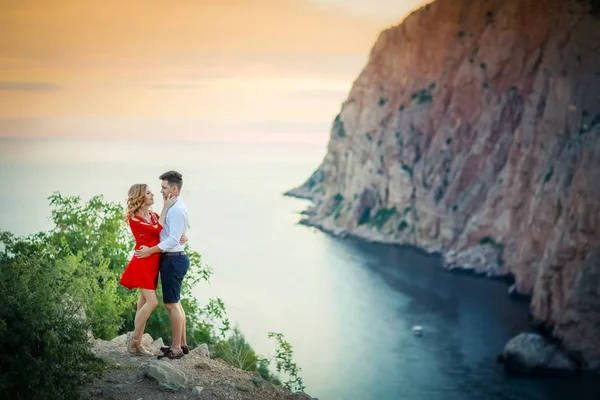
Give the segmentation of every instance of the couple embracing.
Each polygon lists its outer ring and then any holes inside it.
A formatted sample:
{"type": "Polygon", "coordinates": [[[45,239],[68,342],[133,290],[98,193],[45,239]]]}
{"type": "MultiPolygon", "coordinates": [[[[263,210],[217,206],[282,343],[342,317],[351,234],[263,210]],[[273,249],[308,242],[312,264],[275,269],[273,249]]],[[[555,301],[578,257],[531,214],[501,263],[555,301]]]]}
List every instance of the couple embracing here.
{"type": "Polygon", "coordinates": [[[182,282],[190,265],[189,259],[182,245],[188,240],[185,235],[188,225],[188,212],[180,195],[183,182],[182,175],[176,171],[168,171],[159,176],[164,205],[160,215],[151,210],[155,197],[147,184],[135,184],[129,189],[126,216],[136,243],[134,255],[120,278],[120,284],[129,289],[140,288],[134,324],[134,331],[127,334],[127,350],[133,355],[154,356],[142,344],[142,338],[148,318],[158,305],[158,300],[156,292],[159,275],[161,280],[164,305],[168,312],[171,324],[172,342],[170,346],[160,348],[162,353],[158,358],[179,359],[189,352],[186,340],[186,316],[180,301],[182,282]]]}

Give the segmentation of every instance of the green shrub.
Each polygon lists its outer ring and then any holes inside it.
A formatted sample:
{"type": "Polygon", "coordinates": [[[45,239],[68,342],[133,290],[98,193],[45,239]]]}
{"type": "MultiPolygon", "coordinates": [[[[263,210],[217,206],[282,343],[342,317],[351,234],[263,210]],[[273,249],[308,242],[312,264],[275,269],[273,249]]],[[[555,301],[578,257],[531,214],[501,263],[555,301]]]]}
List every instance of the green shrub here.
{"type": "Polygon", "coordinates": [[[339,138],[343,138],[347,137],[347,135],[345,131],[344,123],[341,121],[340,114],[339,114],[335,117],[333,125],[334,130],[336,130],[339,138]]]}
{"type": "MultiPolygon", "coordinates": [[[[59,258],[52,247],[37,246],[36,251],[15,256],[6,251],[0,259],[0,271],[2,275],[0,282],[0,349],[3,355],[0,359],[0,391],[6,399],[75,399],[79,397],[79,388],[101,373],[104,363],[92,354],[86,331],[90,326],[81,316],[77,299],[81,299],[83,286],[74,283],[74,273],[79,261],[76,257],[59,258]]],[[[7,234],[3,232],[2,239],[6,247],[7,234]]]]}
{"type": "Polygon", "coordinates": [[[230,365],[237,368],[249,371],[257,371],[259,358],[253,349],[247,342],[245,338],[237,327],[232,331],[232,335],[226,340],[220,341],[211,348],[211,358],[221,358],[230,365]]]}
{"type": "Polygon", "coordinates": [[[369,222],[370,225],[377,228],[377,229],[381,229],[393,215],[397,214],[396,208],[394,207],[390,209],[384,208],[378,210],[374,217],[371,218],[369,222]]]}
{"type": "Polygon", "coordinates": [[[357,223],[359,226],[368,223],[371,217],[370,212],[371,214],[371,208],[366,206],[359,218],[357,223]]]}
{"type": "Polygon", "coordinates": [[[276,353],[274,357],[276,361],[276,368],[277,372],[287,374],[288,379],[282,384],[291,391],[304,391],[305,387],[302,378],[298,375],[301,370],[292,359],[293,355],[293,347],[290,343],[286,341],[283,334],[274,332],[269,332],[269,338],[274,338],[277,342],[276,353]]]}

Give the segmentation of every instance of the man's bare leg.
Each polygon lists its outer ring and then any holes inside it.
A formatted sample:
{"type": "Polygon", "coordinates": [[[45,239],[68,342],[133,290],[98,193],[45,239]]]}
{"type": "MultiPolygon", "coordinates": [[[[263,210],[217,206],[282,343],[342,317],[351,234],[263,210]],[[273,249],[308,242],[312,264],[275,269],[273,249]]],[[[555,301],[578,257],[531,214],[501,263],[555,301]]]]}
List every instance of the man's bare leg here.
{"type": "Polygon", "coordinates": [[[179,302],[179,305],[181,309],[182,317],[183,315],[182,322],[182,334],[181,345],[187,347],[187,343],[186,326],[186,315],[182,305],[179,302]]]}
{"type": "Polygon", "coordinates": [[[178,301],[177,303],[165,303],[165,307],[169,314],[171,324],[172,336],[172,342],[170,348],[173,353],[181,353],[182,335],[182,327],[185,320],[184,314],[182,314],[181,307],[178,301]]]}

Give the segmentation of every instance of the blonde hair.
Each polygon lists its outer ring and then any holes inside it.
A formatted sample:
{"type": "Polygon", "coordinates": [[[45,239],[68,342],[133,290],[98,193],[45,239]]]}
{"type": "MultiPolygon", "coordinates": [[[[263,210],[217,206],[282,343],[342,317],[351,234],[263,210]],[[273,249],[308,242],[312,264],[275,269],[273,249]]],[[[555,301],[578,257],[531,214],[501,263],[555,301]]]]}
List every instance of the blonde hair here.
{"type": "Polygon", "coordinates": [[[145,198],[148,187],[148,184],[135,184],[130,187],[128,192],[127,207],[125,215],[125,219],[128,220],[134,217],[137,212],[141,209],[145,202],[145,198]]]}

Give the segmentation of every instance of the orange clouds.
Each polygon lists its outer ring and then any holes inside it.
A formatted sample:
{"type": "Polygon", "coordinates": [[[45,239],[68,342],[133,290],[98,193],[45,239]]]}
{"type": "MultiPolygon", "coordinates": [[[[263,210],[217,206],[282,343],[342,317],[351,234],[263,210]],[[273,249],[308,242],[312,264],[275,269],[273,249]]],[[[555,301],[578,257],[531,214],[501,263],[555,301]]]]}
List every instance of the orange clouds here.
{"type": "Polygon", "coordinates": [[[198,62],[201,55],[229,53],[299,53],[316,54],[320,53],[355,54],[362,53],[370,47],[376,33],[383,28],[381,21],[364,19],[348,14],[340,8],[318,8],[305,0],[228,0],[224,1],[204,0],[165,1],[161,0],[117,0],[95,1],[67,0],[9,0],[0,14],[0,46],[3,50],[3,55],[15,58],[60,61],[80,61],[95,65],[111,65],[117,61],[122,65],[134,65],[142,61],[155,63],[162,66],[190,62],[198,62]]]}
{"type": "MultiPolygon", "coordinates": [[[[371,0],[381,11],[364,14],[364,2],[356,0],[49,0],[1,0],[0,5],[0,119],[52,118],[54,128],[56,118],[120,117],[189,118],[213,121],[211,127],[221,121],[236,121],[241,126],[250,121],[263,121],[266,127],[271,121],[288,122],[280,126],[292,126],[305,123],[309,126],[327,126],[349,90],[351,83],[366,61],[373,42],[380,31],[399,19],[420,0],[408,0],[404,3],[390,0],[371,0]],[[392,3],[401,5],[397,17],[385,11],[392,3]]],[[[0,125],[0,137],[14,135],[0,125]]]]}

